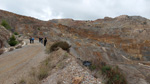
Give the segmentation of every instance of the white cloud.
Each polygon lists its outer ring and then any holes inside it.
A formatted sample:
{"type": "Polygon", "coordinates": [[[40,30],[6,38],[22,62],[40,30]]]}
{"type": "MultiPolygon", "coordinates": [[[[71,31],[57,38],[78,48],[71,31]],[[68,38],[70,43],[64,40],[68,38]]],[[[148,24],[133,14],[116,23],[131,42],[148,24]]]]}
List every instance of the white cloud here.
{"type": "Polygon", "coordinates": [[[125,14],[126,15],[139,15],[148,18],[150,18],[150,10],[149,3],[150,5],[150,0],[0,0],[0,9],[2,9],[13,12],[19,14],[23,15],[30,16],[43,20],[47,20],[57,18],[70,18],[84,20],[94,20],[96,19],[106,17],[104,16],[114,17],[125,14]]]}

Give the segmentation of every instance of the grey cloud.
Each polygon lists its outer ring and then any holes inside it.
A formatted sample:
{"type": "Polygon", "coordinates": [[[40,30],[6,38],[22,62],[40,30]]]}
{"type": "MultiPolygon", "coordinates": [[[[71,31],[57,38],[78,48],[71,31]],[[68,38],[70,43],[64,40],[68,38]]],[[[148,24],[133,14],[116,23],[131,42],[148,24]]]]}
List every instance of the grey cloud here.
{"type": "Polygon", "coordinates": [[[10,11],[18,14],[30,16],[43,20],[47,20],[57,18],[70,18],[84,20],[94,20],[100,18],[104,18],[105,16],[114,17],[121,15],[139,15],[148,18],[150,18],[150,10],[149,6],[150,2],[149,0],[0,0],[0,9],[2,9],[10,11]]]}

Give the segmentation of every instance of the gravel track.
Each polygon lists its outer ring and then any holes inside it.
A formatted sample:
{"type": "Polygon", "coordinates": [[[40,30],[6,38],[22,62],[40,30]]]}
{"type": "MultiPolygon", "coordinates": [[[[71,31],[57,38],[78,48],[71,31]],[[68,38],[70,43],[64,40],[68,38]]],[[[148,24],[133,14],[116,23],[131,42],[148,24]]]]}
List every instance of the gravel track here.
{"type": "Polygon", "coordinates": [[[30,68],[37,67],[40,63],[40,62],[44,60],[48,55],[46,55],[44,50],[45,50],[44,46],[37,41],[36,40],[34,44],[29,44],[27,40],[26,41],[29,45],[24,46],[23,48],[17,49],[13,51],[5,53],[1,55],[0,56],[0,84],[13,84],[22,79],[25,77],[28,77],[29,71],[32,69],[30,68]]]}

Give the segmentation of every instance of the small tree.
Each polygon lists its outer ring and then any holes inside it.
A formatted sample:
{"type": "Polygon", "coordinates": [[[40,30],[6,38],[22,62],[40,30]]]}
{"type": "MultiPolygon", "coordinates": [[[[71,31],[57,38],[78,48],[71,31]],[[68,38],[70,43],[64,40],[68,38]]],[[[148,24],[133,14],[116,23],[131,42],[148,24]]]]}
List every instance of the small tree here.
{"type": "Polygon", "coordinates": [[[8,42],[10,46],[16,46],[14,45],[18,44],[18,40],[17,42],[16,39],[14,35],[13,34],[11,38],[10,36],[10,38],[9,42],[8,42]]]}
{"type": "Polygon", "coordinates": [[[5,27],[7,29],[11,29],[10,25],[4,20],[2,20],[1,25],[5,27]]]}
{"type": "Polygon", "coordinates": [[[14,32],[15,35],[19,35],[18,32],[14,32]]]}

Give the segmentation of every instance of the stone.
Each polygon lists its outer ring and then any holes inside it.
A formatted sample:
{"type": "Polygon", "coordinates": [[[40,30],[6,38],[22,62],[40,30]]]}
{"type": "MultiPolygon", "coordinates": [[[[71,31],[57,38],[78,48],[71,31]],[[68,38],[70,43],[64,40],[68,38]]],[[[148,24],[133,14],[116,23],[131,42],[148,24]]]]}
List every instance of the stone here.
{"type": "Polygon", "coordinates": [[[0,49],[0,55],[4,53],[4,50],[2,49],[0,49]]]}
{"type": "Polygon", "coordinates": [[[22,48],[22,45],[18,45],[14,48],[17,49],[22,48]]]}
{"type": "Polygon", "coordinates": [[[83,78],[84,77],[75,77],[73,80],[73,84],[80,84],[83,78]]]}
{"type": "Polygon", "coordinates": [[[11,47],[9,50],[10,51],[12,51],[16,48],[11,47]]]}

